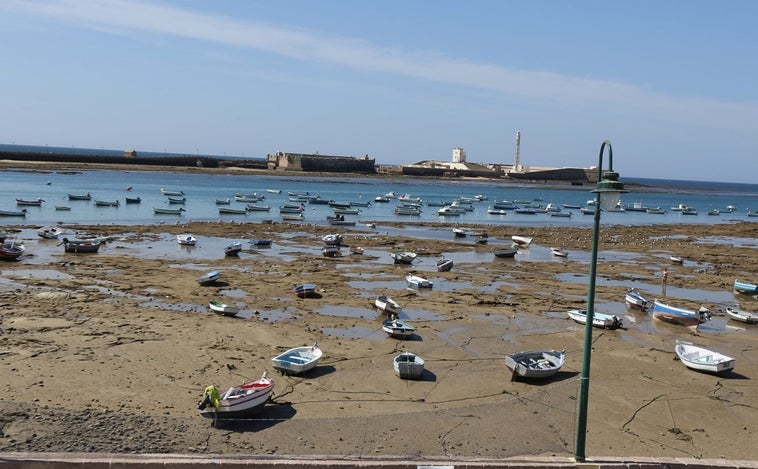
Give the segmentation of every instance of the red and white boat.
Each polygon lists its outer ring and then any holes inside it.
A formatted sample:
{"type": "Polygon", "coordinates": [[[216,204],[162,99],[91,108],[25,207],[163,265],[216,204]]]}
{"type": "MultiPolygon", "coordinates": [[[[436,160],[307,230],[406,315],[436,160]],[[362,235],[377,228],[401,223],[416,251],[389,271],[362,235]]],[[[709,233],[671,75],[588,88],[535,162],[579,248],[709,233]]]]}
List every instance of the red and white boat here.
{"type": "Polygon", "coordinates": [[[218,419],[243,418],[260,412],[269,398],[274,386],[274,382],[268,376],[265,370],[260,379],[232,387],[222,393],[213,385],[207,387],[204,392],[203,398],[198,404],[200,415],[207,418],[218,419]]]}

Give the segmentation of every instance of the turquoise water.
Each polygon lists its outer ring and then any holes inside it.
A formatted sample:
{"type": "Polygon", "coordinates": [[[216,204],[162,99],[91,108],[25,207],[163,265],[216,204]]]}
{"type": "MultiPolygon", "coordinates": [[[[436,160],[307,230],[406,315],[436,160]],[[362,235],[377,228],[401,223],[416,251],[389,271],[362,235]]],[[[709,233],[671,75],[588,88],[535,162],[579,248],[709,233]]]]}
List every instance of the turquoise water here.
{"type": "MultiPolygon", "coordinates": [[[[20,210],[15,198],[33,199],[41,197],[45,201],[41,207],[25,207],[29,213],[24,218],[0,217],[0,225],[39,225],[55,223],[88,223],[147,224],[172,222],[178,220],[231,220],[257,222],[267,219],[280,220],[279,205],[288,201],[288,192],[306,193],[341,202],[372,202],[370,207],[358,207],[361,213],[344,216],[361,224],[408,220],[441,222],[451,224],[492,224],[534,226],[592,226],[593,216],[581,214],[577,209],[561,209],[573,213],[571,217],[552,217],[545,213],[522,215],[509,211],[504,215],[489,215],[486,210],[495,200],[528,201],[533,205],[562,204],[585,206],[593,197],[591,185],[580,186],[510,183],[494,181],[329,177],[324,178],[305,175],[239,175],[202,173],[194,168],[181,172],[147,171],[98,171],[60,172],[0,171],[0,210],[20,210]],[[439,207],[423,205],[420,216],[400,216],[393,213],[398,201],[374,204],[374,198],[390,191],[421,198],[425,201],[450,201],[457,197],[485,196],[486,200],[471,203],[473,210],[457,217],[442,217],[437,214],[439,207]],[[232,198],[231,208],[243,208],[246,203],[234,202],[234,193],[259,193],[267,197],[262,203],[272,206],[270,212],[251,212],[246,215],[219,215],[216,199],[232,198]],[[153,208],[177,208],[161,193],[160,188],[183,191],[187,200],[181,217],[153,214],[153,208]],[[91,193],[93,201],[68,200],[68,193],[91,193]],[[94,200],[120,200],[119,207],[98,207],[94,200]],[[142,198],[141,204],[125,204],[126,196],[142,198]],[[70,211],[56,210],[56,206],[70,206],[70,211]],[[281,190],[278,195],[266,189],[281,190]]],[[[758,219],[747,217],[747,210],[758,210],[758,185],[636,179],[624,180],[630,192],[622,197],[622,203],[664,208],[669,213],[657,215],[640,212],[607,212],[602,215],[603,224],[638,225],[669,223],[705,224],[758,219]],[[682,204],[698,209],[698,215],[684,215],[670,208],[682,204]],[[705,214],[710,209],[720,209],[722,214],[715,216],[705,214]],[[729,205],[736,207],[733,213],[724,212],[729,205]]],[[[326,217],[333,212],[327,205],[314,205],[305,202],[305,222],[327,225],[326,217]]]]}

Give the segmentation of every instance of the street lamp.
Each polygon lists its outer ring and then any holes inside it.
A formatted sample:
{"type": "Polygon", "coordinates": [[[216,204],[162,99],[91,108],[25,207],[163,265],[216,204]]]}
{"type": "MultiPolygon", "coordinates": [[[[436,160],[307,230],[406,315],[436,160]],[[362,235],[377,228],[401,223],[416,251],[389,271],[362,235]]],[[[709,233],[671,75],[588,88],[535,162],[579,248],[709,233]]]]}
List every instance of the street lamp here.
{"type": "Polygon", "coordinates": [[[620,200],[620,195],[625,192],[623,183],[618,181],[619,174],[613,171],[613,160],[611,143],[605,140],[600,147],[598,169],[598,180],[596,188],[593,193],[597,194],[595,207],[592,249],[584,341],[583,358],[578,406],[575,452],[575,459],[580,462],[585,462],[585,448],[590,370],[592,339],[592,326],[594,310],[597,258],[601,207],[606,210],[610,210],[616,207],[620,200]],[[608,149],[609,171],[602,172],[603,153],[606,145],[608,149]]]}

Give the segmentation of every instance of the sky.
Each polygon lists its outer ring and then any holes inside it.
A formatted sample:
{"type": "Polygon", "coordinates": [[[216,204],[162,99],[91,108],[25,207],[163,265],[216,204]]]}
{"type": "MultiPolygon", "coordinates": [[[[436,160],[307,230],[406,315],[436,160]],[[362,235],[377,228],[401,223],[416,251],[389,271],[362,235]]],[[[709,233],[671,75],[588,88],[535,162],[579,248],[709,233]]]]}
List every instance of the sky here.
{"type": "Polygon", "coordinates": [[[560,1],[460,0],[196,0],[168,1],[94,0],[1,0],[0,9],[0,86],[3,96],[0,117],[0,143],[112,149],[262,158],[277,151],[375,157],[377,164],[407,164],[421,160],[451,161],[453,147],[464,148],[469,162],[514,164],[516,130],[521,133],[520,162],[528,166],[577,167],[598,166],[602,141],[611,141],[613,159],[605,150],[601,166],[631,177],[754,183],[758,165],[758,2],[751,0],[560,1]]]}

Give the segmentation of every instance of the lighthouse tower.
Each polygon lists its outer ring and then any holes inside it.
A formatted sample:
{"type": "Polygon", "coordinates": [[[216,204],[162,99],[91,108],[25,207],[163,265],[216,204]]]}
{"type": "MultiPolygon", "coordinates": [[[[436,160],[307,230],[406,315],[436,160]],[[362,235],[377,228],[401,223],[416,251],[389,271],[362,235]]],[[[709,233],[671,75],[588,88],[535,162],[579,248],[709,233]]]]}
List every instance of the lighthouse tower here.
{"type": "Polygon", "coordinates": [[[516,134],[515,151],[514,163],[513,167],[513,171],[518,172],[522,170],[520,163],[520,130],[517,130],[516,134]]]}

